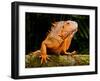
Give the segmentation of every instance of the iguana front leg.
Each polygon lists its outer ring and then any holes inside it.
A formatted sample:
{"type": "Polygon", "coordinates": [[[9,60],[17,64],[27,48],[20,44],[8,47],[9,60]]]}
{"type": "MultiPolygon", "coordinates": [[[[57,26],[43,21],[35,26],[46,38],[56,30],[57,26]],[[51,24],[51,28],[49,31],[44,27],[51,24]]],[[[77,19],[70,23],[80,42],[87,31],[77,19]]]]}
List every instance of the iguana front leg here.
{"type": "Polygon", "coordinates": [[[45,43],[43,42],[42,41],[41,50],[40,48],[41,54],[41,64],[48,62],[47,61],[47,59],[49,59],[47,55],[47,49],[45,48],[47,48],[45,43]]]}
{"type": "Polygon", "coordinates": [[[64,41],[63,45],[62,46],[62,52],[65,54],[73,54],[75,52],[69,53],[71,52],[66,52],[69,48],[73,37],[74,35],[74,33],[68,36],[67,37],[64,41]]]}

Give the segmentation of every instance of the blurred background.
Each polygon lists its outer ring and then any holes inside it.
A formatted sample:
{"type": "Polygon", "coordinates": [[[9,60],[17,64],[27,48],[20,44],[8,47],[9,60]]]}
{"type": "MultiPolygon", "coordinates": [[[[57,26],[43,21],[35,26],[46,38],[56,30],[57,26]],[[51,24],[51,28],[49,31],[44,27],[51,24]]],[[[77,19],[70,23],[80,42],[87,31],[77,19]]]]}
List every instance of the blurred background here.
{"type": "Polygon", "coordinates": [[[27,11],[25,16],[26,20],[25,18],[26,26],[25,24],[26,28],[25,30],[26,30],[25,36],[27,37],[25,37],[26,41],[25,40],[26,50],[26,54],[27,54],[34,51],[39,50],[41,46],[41,42],[46,38],[47,34],[47,33],[50,29],[52,25],[52,23],[56,22],[57,21],[61,21],[72,20],[78,22],[78,31],[75,35],[73,39],[70,47],[68,51],[71,52],[75,50],[79,53],[77,54],[89,54],[89,16],[87,15],[80,15],[76,14],[78,15],[70,14],[71,15],[65,14],[53,14],[37,13],[27,13],[27,11]]]}

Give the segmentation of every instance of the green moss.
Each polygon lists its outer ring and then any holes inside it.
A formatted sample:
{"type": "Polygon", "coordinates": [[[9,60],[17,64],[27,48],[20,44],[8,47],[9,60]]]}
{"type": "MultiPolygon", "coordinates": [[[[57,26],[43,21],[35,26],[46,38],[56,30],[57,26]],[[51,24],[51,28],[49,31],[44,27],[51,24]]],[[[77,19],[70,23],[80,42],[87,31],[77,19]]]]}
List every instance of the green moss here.
{"type": "Polygon", "coordinates": [[[89,55],[84,55],[80,54],[78,55],[74,55],[73,57],[70,55],[66,56],[68,55],[55,55],[51,54],[53,55],[47,55],[49,56],[49,60],[47,60],[47,63],[43,64],[41,64],[41,60],[38,55],[33,54],[29,54],[25,56],[25,67],[28,68],[41,67],[52,67],[65,66],[74,66],[85,65],[89,65],[89,55]]]}

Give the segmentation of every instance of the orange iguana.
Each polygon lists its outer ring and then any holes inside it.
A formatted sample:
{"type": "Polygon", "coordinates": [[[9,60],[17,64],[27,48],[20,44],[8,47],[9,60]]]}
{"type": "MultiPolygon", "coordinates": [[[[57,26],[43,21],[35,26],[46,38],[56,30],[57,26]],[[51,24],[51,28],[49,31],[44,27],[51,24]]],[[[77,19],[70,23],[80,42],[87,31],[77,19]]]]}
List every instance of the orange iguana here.
{"type": "Polygon", "coordinates": [[[71,41],[74,35],[77,31],[78,30],[78,26],[77,22],[69,20],[66,21],[63,21],[55,22],[51,28],[51,29],[44,41],[42,42],[40,50],[41,59],[41,63],[46,63],[48,58],[47,54],[47,50],[49,47],[50,51],[51,51],[58,54],[72,54],[66,51],[68,50],[71,43],[71,41]]]}

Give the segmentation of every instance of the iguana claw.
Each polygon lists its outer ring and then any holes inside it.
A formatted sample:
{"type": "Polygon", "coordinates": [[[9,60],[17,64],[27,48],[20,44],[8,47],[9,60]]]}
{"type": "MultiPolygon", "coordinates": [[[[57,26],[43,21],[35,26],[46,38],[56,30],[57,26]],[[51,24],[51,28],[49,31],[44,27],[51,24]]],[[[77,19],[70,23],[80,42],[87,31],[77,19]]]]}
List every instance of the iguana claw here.
{"type": "Polygon", "coordinates": [[[47,63],[48,58],[49,59],[48,55],[43,55],[39,56],[41,57],[41,64],[43,64],[47,63]]]}

